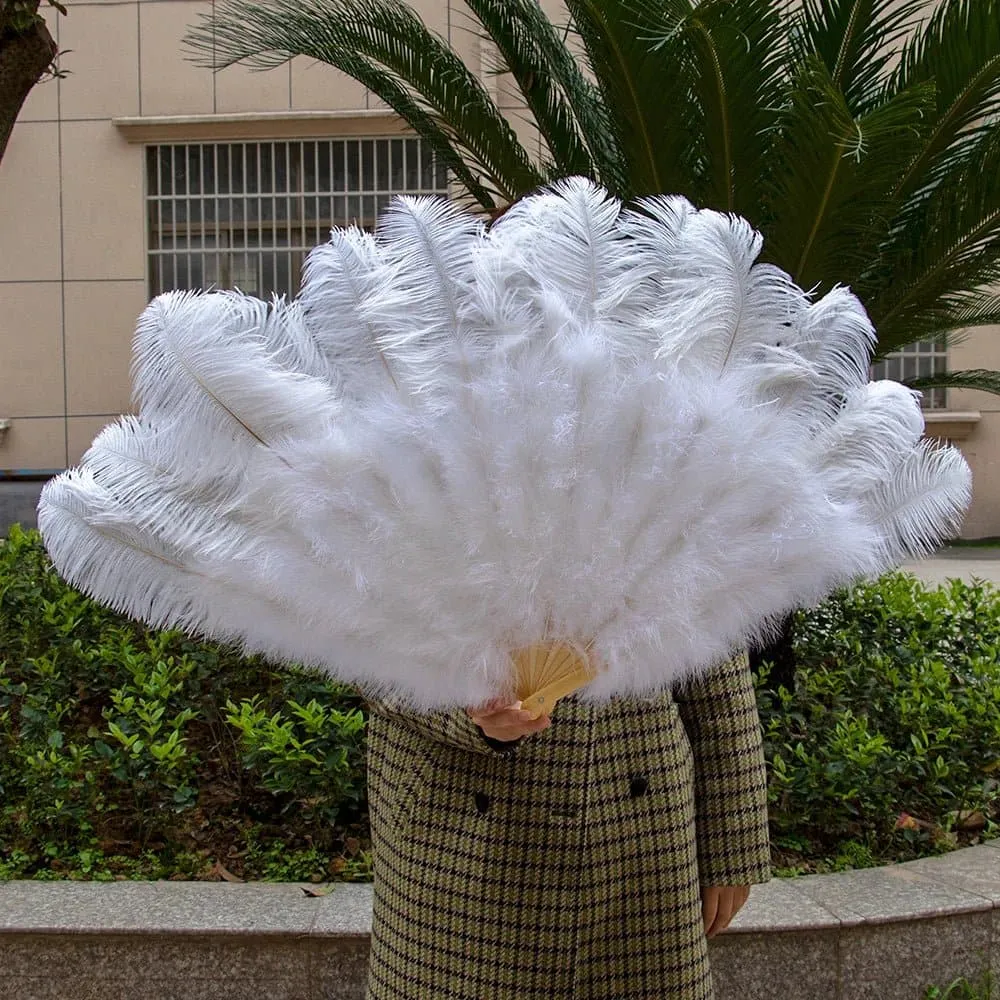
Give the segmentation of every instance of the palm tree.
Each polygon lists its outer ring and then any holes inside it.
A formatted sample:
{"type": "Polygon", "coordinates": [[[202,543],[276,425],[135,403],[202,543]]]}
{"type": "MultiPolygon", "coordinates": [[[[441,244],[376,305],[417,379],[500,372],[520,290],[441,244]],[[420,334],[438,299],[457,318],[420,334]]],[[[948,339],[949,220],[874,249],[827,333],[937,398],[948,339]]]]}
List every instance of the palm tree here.
{"type": "MultiPolygon", "coordinates": [[[[301,54],[329,64],[366,85],[400,115],[447,164],[467,200],[491,212],[551,179],[573,173],[590,176],[623,200],[651,193],[680,192],[699,205],[746,215],[765,235],[764,258],[788,271],[799,285],[820,290],[834,283],[847,284],[863,299],[878,330],[877,360],[916,341],[956,336],[1000,320],[1000,75],[1000,0],[611,0],[565,0],[570,21],[561,31],[533,0],[465,0],[479,27],[492,41],[544,142],[543,162],[535,162],[478,76],[401,0],[221,0],[185,38],[197,61],[216,70],[239,62],[268,69],[301,54]],[[579,62],[566,43],[572,32],[584,53],[579,62]]],[[[1000,372],[975,370],[910,379],[914,388],[963,387],[1000,393],[1000,372]]]]}
{"type": "MultiPolygon", "coordinates": [[[[570,174],[589,175],[622,200],[653,193],[682,193],[696,204],[746,216],[764,233],[764,256],[809,289],[848,284],[864,302],[879,333],[875,361],[917,341],[958,337],[973,328],[1000,324],[1000,14],[999,0],[565,0],[569,22],[561,30],[546,17],[536,0],[464,0],[480,30],[491,39],[543,142],[543,162],[535,162],[479,78],[402,0],[220,0],[185,39],[197,62],[218,69],[240,62],[259,68],[275,67],[300,54],[330,64],[362,83],[397,112],[448,165],[466,200],[495,216],[502,206],[551,179],[570,174]],[[569,34],[582,52],[579,63],[567,44],[569,34]]],[[[912,388],[975,388],[1000,394],[1000,372],[972,370],[908,379],[912,388]]],[[[788,685],[793,675],[788,619],[782,639],[763,653],[788,685]]]]}

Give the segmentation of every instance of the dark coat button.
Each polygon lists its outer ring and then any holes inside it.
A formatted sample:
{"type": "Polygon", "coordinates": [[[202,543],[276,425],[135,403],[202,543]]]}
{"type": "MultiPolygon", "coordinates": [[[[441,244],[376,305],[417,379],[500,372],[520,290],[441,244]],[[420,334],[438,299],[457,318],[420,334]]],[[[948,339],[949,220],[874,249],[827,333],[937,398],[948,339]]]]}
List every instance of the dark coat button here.
{"type": "Polygon", "coordinates": [[[488,796],[481,792],[477,792],[474,797],[476,807],[480,814],[484,814],[488,811],[490,804],[490,800],[488,796]]]}
{"type": "Polygon", "coordinates": [[[631,779],[630,788],[630,794],[632,798],[636,798],[645,794],[648,787],[648,781],[646,777],[642,776],[636,776],[631,779]]]}
{"type": "Polygon", "coordinates": [[[578,811],[575,807],[570,806],[565,808],[555,809],[550,811],[550,816],[554,818],[572,819],[577,817],[578,811]]]}

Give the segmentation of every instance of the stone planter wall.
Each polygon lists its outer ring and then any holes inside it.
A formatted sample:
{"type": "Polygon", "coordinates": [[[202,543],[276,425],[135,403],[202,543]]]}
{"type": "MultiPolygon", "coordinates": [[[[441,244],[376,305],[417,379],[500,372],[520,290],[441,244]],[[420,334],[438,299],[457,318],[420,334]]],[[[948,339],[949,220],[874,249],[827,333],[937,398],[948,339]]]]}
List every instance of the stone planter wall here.
{"type": "MultiPolygon", "coordinates": [[[[298,885],[165,882],[156,883],[0,882],[0,1000],[359,1000],[363,999],[371,915],[371,886],[339,883],[329,895],[309,898],[298,885]]],[[[922,1000],[927,985],[945,985],[963,974],[973,980],[991,968],[1000,975],[1000,842],[888,868],[776,881],[754,888],[750,901],[728,932],[711,942],[718,1000],[922,1000]]]]}

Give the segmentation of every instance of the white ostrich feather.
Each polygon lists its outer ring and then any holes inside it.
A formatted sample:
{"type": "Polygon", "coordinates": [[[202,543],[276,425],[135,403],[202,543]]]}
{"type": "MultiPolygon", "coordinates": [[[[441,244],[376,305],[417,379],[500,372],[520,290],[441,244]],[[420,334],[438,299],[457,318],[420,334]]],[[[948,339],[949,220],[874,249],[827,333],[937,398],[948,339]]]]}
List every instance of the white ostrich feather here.
{"type": "Polygon", "coordinates": [[[374,327],[363,315],[364,303],[384,288],[387,274],[373,236],[356,227],[332,231],[330,242],[314,249],[308,256],[303,271],[303,282],[298,301],[301,307],[304,322],[330,367],[350,379],[344,391],[363,399],[382,387],[396,388],[374,327]]]}
{"type": "Polygon", "coordinates": [[[891,479],[918,445],[924,430],[924,422],[916,393],[895,382],[884,380],[846,391],[837,418],[817,433],[815,439],[820,472],[824,477],[833,496],[844,499],[865,494],[878,485],[891,479]]]}
{"type": "Polygon", "coordinates": [[[195,549],[174,544],[158,536],[148,523],[136,524],[116,496],[95,480],[86,468],[71,471],[46,485],[44,502],[39,509],[39,525],[49,547],[60,553],[60,569],[68,579],[87,579],[92,592],[104,594],[104,601],[115,609],[159,628],[168,626],[205,632],[224,639],[254,637],[246,645],[265,650],[276,635],[281,646],[294,635],[285,617],[266,606],[249,606],[246,593],[210,559],[203,562],[195,549]]]}
{"type": "Polygon", "coordinates": [[[599,673],[579,694],[588,700],[652,693],[706,668],[737,646],[766,635],[777,617],[859,577],[879,572],[951,535],[969,499],[969,470],[958,451],[922,445],[923,420],[913,393],[894,383],[867,383],[874,332],[861,304],[844,288],[815,301],[777,268],[756,264],[762,240],[743,219],[695,209],[681,197],[652,197],[626,209],[589,180],[571,177],[520,201],[490,229],[450,203],[430,198],[396,198],[374,235],[342,230],[310,255],[298,301],[264,304],[237,294],[170,294],[153,301],[138,324],[134,370],[139,413],[102,432],[78,469],[55,479],[43,491],[39,525],[56,566],[74,585],[134,617],[238,642],[274,657],[311,663],[377,693],[392,693],[419,708],[474,704],[512,691],[511,653],[550,639],[585,646],[599,673]]]}
{"type": "Polygon", "coordinates": [[[286,302],[284,296],[274,295],[272,299],[262,339],[270,349],[270,361],[282,369],[319,378],[339,387],[339,370],[332,362],[330,353],[326,345],[321,346],[314,338],[312,330],[306,323],[302,300],[286,302]]]}
{"type": "Polygon", "coordinates": [[[938,547],[942,535],[951,536],[958,532],[964,512],[971,500],[972,479],[970,470],[959,450],[923,440],[907,454],[892,476],[875,485],[860,498],[866,519],[876,527],[882,548],[881,559],[884,563],[895,564],[905,559],[928,555],[938,547]]]}
{"type": "Polygon", "coordinates": [[[239,475],[249,450],[272,443],[288,432],[321,429],[337,412],[337,397],[332,384],[313,375],[283,368],[277,359],[288,356],[292,339],[287,330],[296,317],[283,302],[269,304],[231,291],[202,294],[172,292],[156,297],[140,318],[134,342],[133,399],[144,419],[174,438],[175,446],[188,452],[187,467],[212,476],[220,470],[239,475]]]}

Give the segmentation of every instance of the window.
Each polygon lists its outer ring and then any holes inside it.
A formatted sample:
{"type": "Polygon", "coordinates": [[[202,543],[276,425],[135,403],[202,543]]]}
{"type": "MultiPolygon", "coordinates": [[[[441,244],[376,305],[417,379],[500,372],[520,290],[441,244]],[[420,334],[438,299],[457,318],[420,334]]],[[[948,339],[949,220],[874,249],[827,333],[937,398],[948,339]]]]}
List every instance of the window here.
{"type": "MultiPolygon", "coordinates": [[[[875,364],[872,369],[872,380],[889,379],[897,381],[947,372],[947,350],[944,338],[934,340],[923,340],[892,353],[885,359],[875,364]]],[[[942,409],[947,407],[947,390],[936,388],[923,390],[922,406],[926,409],[942,409]]]]}
{"type": "Polygon", "coordinates": [[[370,229],[395,193],[447,195],[447,171],[419,137],[366,138],[211,144],[160,144],[147,147],[147,197],[150,295],[173,289],[234,288],[265,298],[272,292],[296,295],[304,256],[315,246],[328,240],[331,227],[356,223],[370,229]]]}

